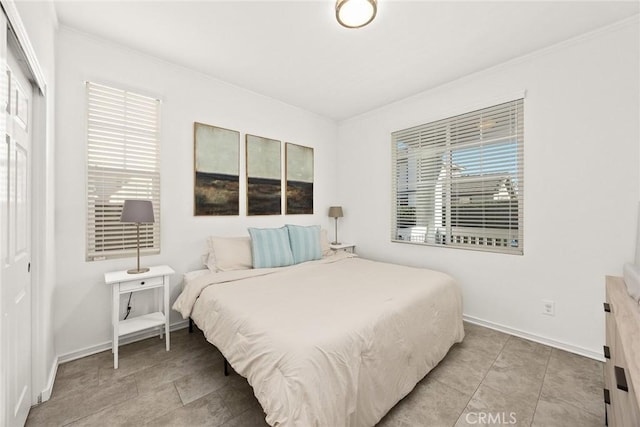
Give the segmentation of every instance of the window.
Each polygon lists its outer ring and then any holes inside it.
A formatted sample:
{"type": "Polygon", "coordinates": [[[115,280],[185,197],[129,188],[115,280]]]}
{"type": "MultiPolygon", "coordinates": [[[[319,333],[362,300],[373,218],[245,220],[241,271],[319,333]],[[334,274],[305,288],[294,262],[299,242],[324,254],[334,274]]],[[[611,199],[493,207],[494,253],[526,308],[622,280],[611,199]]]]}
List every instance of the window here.
{"type": "Polygon", "coordinates": [[[86,82],[87,106],[87,242],[86,255],[88,261],[128,256],[135,254],[137,243],[136,224],[124,224],[119,221],[124,199],[152,200],[154,208],[155,223],[140,225],[141,254],[160,253],[160,204],[159,133],[160,101],[146,96],[93,83],[86,82]]]}
{"type": "Polygon", "coordinates": [[[452,247],[518,254],[523,254],[523,99],[513,101],[392,133],[392,186],[393,192],[392,223],[392,241],[452,247]]]}

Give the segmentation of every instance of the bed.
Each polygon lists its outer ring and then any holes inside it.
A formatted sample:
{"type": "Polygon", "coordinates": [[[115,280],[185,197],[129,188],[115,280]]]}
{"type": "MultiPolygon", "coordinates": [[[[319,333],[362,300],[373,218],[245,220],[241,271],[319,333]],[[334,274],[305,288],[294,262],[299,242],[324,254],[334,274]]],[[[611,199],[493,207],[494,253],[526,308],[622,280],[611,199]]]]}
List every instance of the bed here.
{"type": "Polygon", "coordinates": [[[184,288],[173,307],[186,319],[190,317],[204,333],[207,340],[218,348],[236,372],[247,378],[266,414],[266,422],[273,426],[373,426],[434,367],[442,360],[452,345],[463,340],[462,301],[459,287],[449,275],[434,271],[366,260],[349,253],[339,253],[333,256],[287,267],[254,269],[193,275],[186,278],[184,288]]]}

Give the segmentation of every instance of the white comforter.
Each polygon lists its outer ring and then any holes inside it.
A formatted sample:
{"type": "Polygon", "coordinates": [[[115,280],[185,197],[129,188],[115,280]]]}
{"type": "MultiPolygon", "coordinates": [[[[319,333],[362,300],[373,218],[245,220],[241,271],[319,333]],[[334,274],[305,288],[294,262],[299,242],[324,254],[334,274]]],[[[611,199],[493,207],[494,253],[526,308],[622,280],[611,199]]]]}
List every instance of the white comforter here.
{"type": "Polygon", "coordinates": [[[248,379],[272,426],[373,426],[443,358],[451,346],[463,338],[461,293],[451,277],[439,272],[370,261],[344,254],[317,261],[284,268],[238,271],[205,275],[188,282],[173,307],[185,317],[191,316],[210,342],[218,348],[237,372],[248,379]]]}

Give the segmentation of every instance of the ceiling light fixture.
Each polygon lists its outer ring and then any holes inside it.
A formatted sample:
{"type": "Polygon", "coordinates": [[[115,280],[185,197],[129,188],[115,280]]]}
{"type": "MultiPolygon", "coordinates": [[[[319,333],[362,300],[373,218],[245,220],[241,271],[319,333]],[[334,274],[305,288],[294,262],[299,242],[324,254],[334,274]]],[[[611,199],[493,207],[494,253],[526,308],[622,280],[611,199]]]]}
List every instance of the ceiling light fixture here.
{"type": "Polygon", "coordinates": [[[336,0],[336,19],[341,25],[347,28],[361,28],[372,22],[376,15],[377,11],[377,0],[336,0]]]}

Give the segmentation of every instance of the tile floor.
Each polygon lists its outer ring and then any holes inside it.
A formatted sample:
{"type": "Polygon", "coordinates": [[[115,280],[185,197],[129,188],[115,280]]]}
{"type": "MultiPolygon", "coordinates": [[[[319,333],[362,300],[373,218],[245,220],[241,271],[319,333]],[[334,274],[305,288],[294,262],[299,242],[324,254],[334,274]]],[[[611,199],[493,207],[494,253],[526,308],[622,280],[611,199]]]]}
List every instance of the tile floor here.
{"type": "MultiPolygon", "coordinates": [[[[603,384],[603,364],[599,362],[474,325],[465,323],[466,336],[464,342],[454,346],[444,360],[380,421],[379,426],[462,426],[496,425],[584,427],[604,425],[603,384]]],[[[199,331],[189,335],[186,329],[172,333],[172,350],[165,353],[163,341],[154,338],[120,347],[120,368],[113,371],[112,354],[108,351],[60,365],[51,399],[31,410],[26,426],[115,426],[119,425],[192,426],[265,426],[264,415],[246,380],[233,372],[228,378],[222,374],[222,356],[214,347],[206,342],[199,331]]]]}

